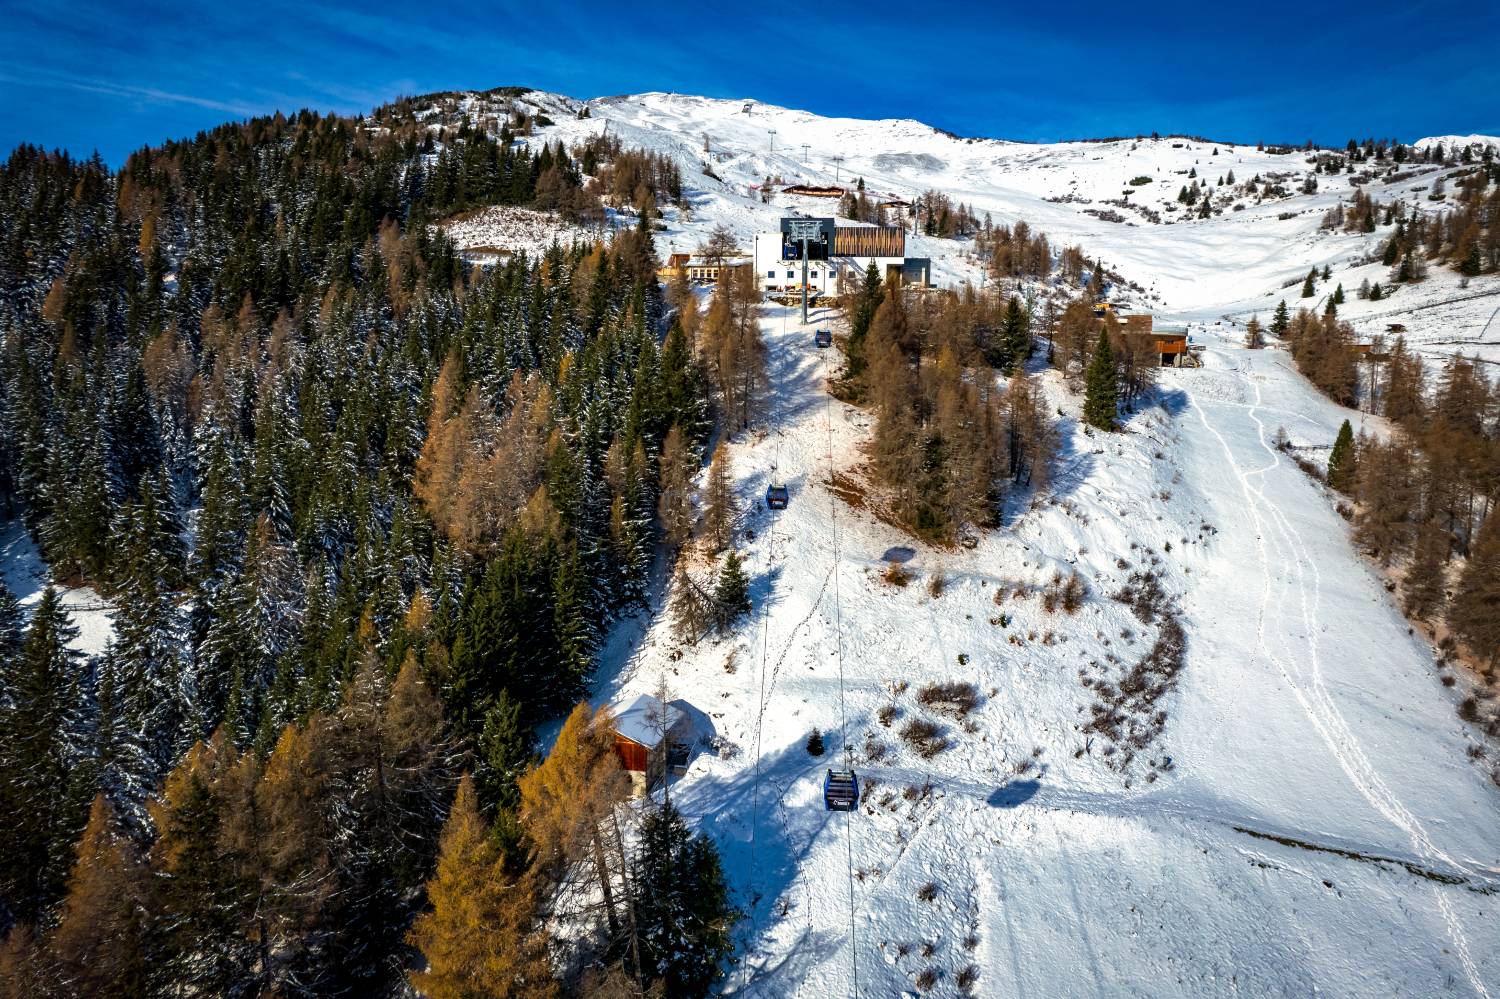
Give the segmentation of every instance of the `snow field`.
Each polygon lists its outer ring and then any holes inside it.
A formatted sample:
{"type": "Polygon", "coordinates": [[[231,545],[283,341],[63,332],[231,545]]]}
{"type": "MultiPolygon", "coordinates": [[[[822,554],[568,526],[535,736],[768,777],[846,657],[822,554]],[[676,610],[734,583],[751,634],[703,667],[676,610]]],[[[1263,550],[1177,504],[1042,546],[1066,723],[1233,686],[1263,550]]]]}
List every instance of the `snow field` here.
{"type": "MultiPolygon", "coordinates": [[[[659,252],[692,251],[718,223],[731,227],[747,250],[754,232],[774,229],[785,214],[829,215],[837,207],[827,200],[781,196],[765,206],[750,190],[768,176],[825,187],[863,177],[871,199],[911,198],[932,187],[1006,225],[1022,220],[1048,235],[1055,250],[1077,244],[1147,290],[1125,300],[1156,311],[1269,316],[1278,299],[1321,309],[1325,287],[1310,304],[1300,301],[1296,285],[1310,268],[1330,266],[1349,300],[1341,312],[1363,337],[1383,333],[1390,322],[1406,323],[1408,340],[1434,359],[1458,350],[1500,364],[1500,300],[1491,277],[1463,289],[1458,274],[1434,266],[1427,282],[1402,288],[1393,299],[1363,303],[1353,295],[1363,277],[1386,284],[1388,267],[1362,262],[1379,252],[1391,229],[1368,234],[1321,230],[1322,215],[1357,189],[1348,174],[1313,174],[1305,152],[1271,153],[1240,145],[1173,137],[1034,144],[959,138],[908,119],[865,120],[824,117],[801,111],[743,101],[655,93],[581,101],[534,92],[516,100],[519,107],[544,111],[554,122],[528,141],[575,143],[606,129],[629,146],[665,153],[679,162],[691,205],[690,212],[665,211],[666,231],[657,235],[659,252]],[[1210,191],[1223,194],[1216,181],[1233,171],[1237,183],[1277,175],[1292,197],[1270,199],[1200,221],[1175,198],[1193,170],[1210,191]],[[1104,204],[1122,199],[1159,215],[1162,225],[1135,208],[1104,204]],[[1088,211],[1115,210],[1125,222],[1106,222],[1088,211]],[[1319,192],[1302,195],[1300,185],[1315,175],[1319,192]],[[1138,188],[1128,182],[1143,175],[1152,181],[1138,188]]],[[[909,235],[909,255],[932,257],[934,281],[948,287],[983,279],[966,241],[909,235]]],[[[1431,212],[1447,207],[1426,200],[1432,181],[1455,170],[1407,162],[1395,182],[1383,177],[1362,187],[1381,204],[1403,199],[1409,209],[1431,212]]],[[[1415,144],[1484,142],[1500,147],[1500,138],[1447,136],[1421,140],[1415,144]]],[[[470,114],[482,115],[475,97],[470,114]]]]}
{"type": "Polygon", "coordinates": [[[1412,637],[1319,488],[1269,445],[1278,424],[1298,443],[1328,442],[1346,412],[1325,401],[1273,351],[1242,351],[1236,328],[1204,326],[1205,313],[1174,316],[1210,344],[1204,370],[1164,371],[1157,402],[1133,417],[1123,434],[1086,436],[1076,425],[1076,403],[1044,374],[1064,414],[1065,444],[1051,495],[969,550],[928,548],[827,491],[830,425],[834,468],[857,473],[871,417],[823,392],[838,358],[819,354],[793,310],[766,306],[763,326],[777,402],[764,431],[732,443],[745,535],[757,615],[728,640],[678,648],[663,617],[625,626],[607,652],[598,693],[612,701],[665,681],[734,752],[698,754],[672,799],[717,839],[743,908],[741,955],[727,995],[960,995],[960,974],[976,974],[972,994],[1123,995],[1490,994],[1500,959],[1490,925],[1500,873],[1494,792],[1462,753],[1468,739],[1434,673],[1432,651],[1412,637]],[[1154,566],[1179,602],[1189,650],[1162,737],[1122,774],[1077,729],[1095,695],[1079,681],[1090,662],[1113,678],[1148,648],[1155,632],[1112,598],[1129,571],[1154,566]],[[842,760],[838,660],[842,644],[848,745],[867,790],[862,811],[848,816],[822,810],[821,773],[842,760]],[[964,722],[921,706],[917,694],[927,682],[973,681],[981,704],[964,722]],[[1077,616],[1045,612],[1034,590],[1076,566],[1092,590],[1077,616]],[[950,748],[925,759],[899,736],[914,717],[937,723],[950,748]],[[757,501],[773,478],[792,486],[791,507],[773,515],[757,501]],[[903,550],[913,580],[903,588],[882,581],[883,557],[903,550]],[[826,733],[827,755],[810,758],[803,743],[814,725],[826,733]],[[1000,585],[1033,592],[994,603],[1000,585]],[[940,572],[947,586],[934,598],[926,584],[940,572]],[[1142,765],[1170,755],[1170,769],[1142,765]]]}

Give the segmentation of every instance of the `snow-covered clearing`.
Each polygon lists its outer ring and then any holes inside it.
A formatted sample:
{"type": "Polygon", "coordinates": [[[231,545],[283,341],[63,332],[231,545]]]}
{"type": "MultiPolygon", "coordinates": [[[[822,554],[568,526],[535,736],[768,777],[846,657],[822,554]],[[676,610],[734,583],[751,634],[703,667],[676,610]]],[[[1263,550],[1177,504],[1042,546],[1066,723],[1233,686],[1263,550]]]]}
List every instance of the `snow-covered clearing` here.
{"type": "MultiPolygon", "coordinates": [[[[46,565],[20,519],[0,519],[0,576],[29,615],[50,581],[46,565]]],[[[91,587],[74,587],[58,586],[59,595],[79,633],[71,646],[84,654],[100,654],[114,637],[113,608],[91,587]]]]}
{"type": "Polygon", "coordinates": [[[543,254],[555,243],[565,248],[576,242],[585,242],[598,239],[601,233],[563,222],[556,214],[517,206],[495,205],[469,212],[444,222],[441,226],[465,258],[482,262],[495,262],[523,253],[534,258],[543,254]]]}
{"type": "Polygon", "coordinates": [[[977,995],[1254,995],[1495,994],[1500,942],[1491,930],[1500,886],[1500,796],[1463,753],[1469,741],[1433,661],[1347,540],[1347,528],[1315,485],[1270,445],[1279,425],[1297,442],[1329,441],[1346,412],[1324,401],[1276,351],[1247,352],[1198,315],[1175,316],[1209,341],[1204,370],[1164,371],[1157,401],[1118,435],[1085,435],[1071,419],[1053,497],[967,551],[927,548],[830,494],[828,475],[858,465],[870,418],[823,391],[838,354],[817,351],[792,310],[766,306],[764,324],[776,401],[766,433],[734,442],[740,496],[756,501],[773,478],[791,485],[791,507],[774,514],[757,501],[743,523],[757,615],[730,641],[678,647],[664,618],[624,623],[608,649],[598,696],[611,700],[666,685],[696,709],[702,736],[738,750],[699,753],[672,798],[716,837],[748,915],[740,936],[745,959],[725,991],[751,995],[898,995],[934,968],[936,994],[955,994],[969,965],[977,995]],[[1113,598],[1131,572],[1152,567],[1179,602],[1189,650],[1162,737],[1127,766],[1111,769],[1103,741],[1078,731],[1094,698],[1080,676],[1113,676],[1149,649],[1155,632],[1113,598]],[[823,811],[820,777],[848,748],[867,786],[864,809],[850,816],[823,811]],[[1077,616],[1045,612],[1038,597],[1013,594],[1077,566],[1093,592],[1077,616]],[[968,724],[917,703],[925,683],[972,680],[982,697],[968,724]],[[913,717],[933,720],[952,746],[924,760],[898,734],[913,717]],[[899,588],[881,580],[882,557],[905,558],[913,581],[899,588]],[[803,746],[814,725],[828,734],[828,754],[812,759],[803,746]],[[939,573],[947,584],[936,598],[927,585],[939,573]]]}

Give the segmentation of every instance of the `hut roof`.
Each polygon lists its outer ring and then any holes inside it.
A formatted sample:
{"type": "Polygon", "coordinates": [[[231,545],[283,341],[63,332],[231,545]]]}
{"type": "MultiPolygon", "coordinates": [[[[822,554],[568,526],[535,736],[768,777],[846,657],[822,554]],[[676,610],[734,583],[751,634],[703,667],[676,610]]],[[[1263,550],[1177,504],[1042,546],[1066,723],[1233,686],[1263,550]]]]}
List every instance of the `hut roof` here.
{"type": "Polygon", "coordinates": [[[651,694],[641,694],[614,713],[614,729],[617,735],[649,748],[654,748],[662,741],[663,731],[670,732],[687,716],[682,710],[670,704],[663,705],[661,701],[651,694]]]}

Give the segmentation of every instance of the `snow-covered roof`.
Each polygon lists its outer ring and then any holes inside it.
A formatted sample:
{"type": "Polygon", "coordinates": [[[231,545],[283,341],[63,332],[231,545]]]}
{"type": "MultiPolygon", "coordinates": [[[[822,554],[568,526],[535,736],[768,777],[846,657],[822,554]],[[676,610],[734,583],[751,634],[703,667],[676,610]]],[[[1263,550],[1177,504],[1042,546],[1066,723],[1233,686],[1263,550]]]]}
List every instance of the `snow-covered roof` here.
{"type": "Polygon", "coordinates": [[[614,712],[614,730],[618,735],[652,749],[660,743],[663,731],[672,731],[685,717],[685,712],[669,703],[665,705],[665,718],[661,702],[652,694],[642,694],[614,712]]]}

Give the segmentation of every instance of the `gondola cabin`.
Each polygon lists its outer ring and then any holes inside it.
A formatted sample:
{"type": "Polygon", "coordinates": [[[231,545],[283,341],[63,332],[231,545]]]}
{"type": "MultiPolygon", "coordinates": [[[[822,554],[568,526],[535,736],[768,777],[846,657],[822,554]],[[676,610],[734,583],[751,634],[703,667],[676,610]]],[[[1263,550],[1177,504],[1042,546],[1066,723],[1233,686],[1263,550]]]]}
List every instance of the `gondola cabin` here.
{"type": "Polygon", "coordinates": [[[826,773],[824,785],[825,808],[830,811],[852,811],[856,809],[859,801],[859,788],[857,776],[854,771],[829,769],[826,773]]]}
{"type": "Polygon", "coordinates": [[[788,506],[789,498],[789,489],[784,485],[773,485],[768,487],[766,495],[766,502],[768,507],[774,510],[784,509],[788,506]]]}
{"type": "Polygon", "coordinates": [[[830,330],[820,329],[815,332],[815,345],[819,348],[829,348],[832,344],[832,334],[830,330]]]}

